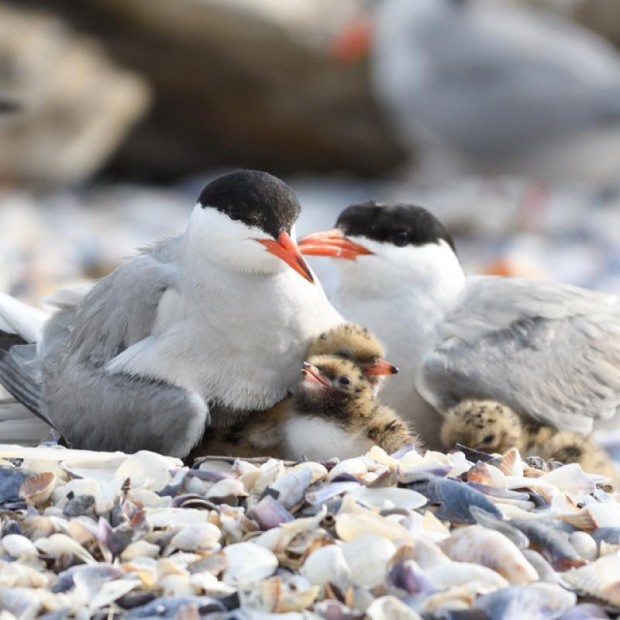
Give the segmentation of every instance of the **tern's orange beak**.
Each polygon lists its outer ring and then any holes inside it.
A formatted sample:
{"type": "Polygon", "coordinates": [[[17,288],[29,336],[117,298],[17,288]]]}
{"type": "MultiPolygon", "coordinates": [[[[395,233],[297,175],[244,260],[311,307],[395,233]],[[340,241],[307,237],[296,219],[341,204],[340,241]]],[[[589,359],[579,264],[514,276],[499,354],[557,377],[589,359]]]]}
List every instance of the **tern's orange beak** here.
{"type": "Polygon", "coordinates": [[[302,375],[305,381],[309,383],[315,384],[324,387],[330,387],[330,383],[326,380],[317,367],[310,364],[306,362],[303,362],[302,371],[302,375]]]}
{"type": "Polygon", "coordinates": [[[277,240],[266,238],[255,239],[265,246],[268,251],[285,262],[294,270],[311,283],[314,283],[314,278],[310,269],[300,251],[286,231],[281,231],[277,240]]]}
{"type": "Polygon", "coordinates": [[[382,358],[376,358],[375,361],[367,364],[363,364],[362,366],[364,374],[376,376],[397,374],[400,371],[397,367],[386,360],[382,358]]]}
{"type": "Polygon", "coordinates": [[[339,62],[349,64],[354,64],[358,62],[368,54],[371,46],[372,37],[373,31],[371,19],[367,16],[362,16],[353,20],[342,29],[335,37],[330,47],[330,56],[339,62]]]}
{"type": "Polygon", "coordinates": [[[315,233],[302,238],[299,242],[299,248],[302,254],[308,255],[325,256],[353,260],[362,255],[369,255],[373,253],[362,245],[356,243],[347,238],[338,228],[332,230],[315,233]]]}

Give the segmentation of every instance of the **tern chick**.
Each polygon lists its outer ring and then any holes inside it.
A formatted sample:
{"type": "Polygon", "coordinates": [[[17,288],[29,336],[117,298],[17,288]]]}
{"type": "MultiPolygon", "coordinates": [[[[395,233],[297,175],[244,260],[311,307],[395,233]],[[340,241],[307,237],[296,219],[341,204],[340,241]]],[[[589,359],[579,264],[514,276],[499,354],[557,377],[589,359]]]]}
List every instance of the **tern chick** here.
{"type": "Polygon", "coordinates": [[[618,474],[604,449],[600,447],[592,437],[569,431],[559,431],[551,426],[539,424],[523,418],[518,415],[509,407],[494,401],[468,399],[460,403],[448,411],[441,431],[441,440],[445,449],[451,449],[458,443],[484,452],[503,454],[511,448],[516,448],[525,456],[539,456],[547,461],[553,460],[565,463],[578,462],[586,472],[603,474],[613,478],[618,474]]]}
{"type": "MultiPolygon", "coordinates": [[[[392,410],[378,402],[375,397],[378,373],[367,375],[365,370],[353,361],[336,355],[313,355],[302,366],[302,378],[293,395],[279,403],[267,412],[258,412],[243,423],[229,429],[218,429],[211,433],[191,457],[209,454],[222,454],[238,456],[269,456],[297,461],[306,458],[313,460],[326,460],[333,457],[345,458],[365,453],[373,445],[378,445],[388,452],[393,452],[409,444],[417,445],[417,441],[404,422],[392,410]]],[[[395,367],[384,361],[384,368],[379,373],[395,373],[395,367]]]]}
{"type": "Polygon", "coordinates": [[[571,286],[519,278],[467,277],[458,259],[452,239],[442,223],[424,208],[408,204],[381,204],[370,202],[347,207],[338,218],[335,230],[316,233],[300,241],[299,246],[303,253],[333,257],[339,270],[339,284],[331,300],[346,317],[369,327],[386,347],[386,353],[402,372],[381,393],[385,402],[410,421],[430,449],[438,446],[443,413],[463,400],[473,398],[495,400],[506,404],[519,414],[561,430],[587,434],[595,428],[618,424],[620,409],[620,297],[571,286]]]}

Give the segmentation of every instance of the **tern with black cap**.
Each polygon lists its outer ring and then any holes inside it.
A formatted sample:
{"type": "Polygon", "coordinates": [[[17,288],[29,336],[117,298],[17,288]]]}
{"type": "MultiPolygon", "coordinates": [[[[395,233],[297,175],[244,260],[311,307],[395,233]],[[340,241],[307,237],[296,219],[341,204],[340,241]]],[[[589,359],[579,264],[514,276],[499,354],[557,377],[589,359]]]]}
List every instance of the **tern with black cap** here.
{"type": "Polygon", "coordinates": [[[145,449],[184,457],[201,438],[206,425],[229,426],[251,411],[267,409],[283,398],[295,383],[310,339],[342,322],[300,253],[294,240],[294,224],[301,210],[295,194],[284,182],[262,171],[237,171],[215,179],[203,189],[184,234],[161,241],[140,253],[97,284],[82,297],[62,301],[57,311],[44,323],[35,314],[24,325],[19,304],[9,297],[0,298],[0,382],[19,400],[50,421],[71,445],[92,449],[135,451],[145,449]]]}
{"type": "Polygon", "coordinates": [[[400,414],[409,418],[429,447],[439,447],[440,414],[465,399],[491,399],[505,404],[521,415],[563,430],[586,433],[603,426],[617,424],[620,411],[620,297],[566,285],[516,278],[466,277],[457,257],[451,237],[439,220],[424,208],[406,204],[380,204],[372,202],[348,207],[338,218],[335,230],[313,234],[299,241],[302,253],[335,257],[341,279],[332,301],[346,317],[369,327],[383,342],[390,360],[396,363],[401,372],[386,388],[381,397],[400,414]]]}

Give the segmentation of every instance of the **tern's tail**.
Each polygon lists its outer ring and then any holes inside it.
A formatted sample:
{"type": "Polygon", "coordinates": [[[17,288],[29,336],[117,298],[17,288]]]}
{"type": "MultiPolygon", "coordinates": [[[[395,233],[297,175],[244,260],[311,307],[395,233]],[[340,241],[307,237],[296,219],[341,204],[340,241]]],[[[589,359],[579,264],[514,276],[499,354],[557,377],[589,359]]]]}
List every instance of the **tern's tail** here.
{"type": "Polygon", "coordinates": [[[0,294],[0,384],[16,399],[45,422],[50,423],[42,413],[40,407],[40,398],[41,384],[40,365],[37,357],[36,344],[40,337],[46,316],[43,312],[26,305],[7,295],[0,294]]]}

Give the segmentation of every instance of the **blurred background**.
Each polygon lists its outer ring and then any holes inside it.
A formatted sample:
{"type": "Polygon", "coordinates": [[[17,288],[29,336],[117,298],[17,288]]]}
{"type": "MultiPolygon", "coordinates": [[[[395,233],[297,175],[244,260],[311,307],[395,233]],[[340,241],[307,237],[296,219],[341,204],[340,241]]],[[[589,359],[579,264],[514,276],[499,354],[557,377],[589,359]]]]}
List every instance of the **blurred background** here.
{"type": "MultiPolygon", "coordinates": [[[[616,0],[436,0],[444,13],[412,15],[407,4],[427,11],[427,0],[156,0],[18,0],[0,2],[0,290],[33,302],[55,290],[105,275],[134,250],[163,235],[180,232],[204,182],[228,170],[241,167],[264,169],[284,178],[297,191],[304,210],[297,234],[332,226],[340,210],[352,203],[370,199],[414,201],[434,211],[453,230],[467,270],[555,279],[620,294],[620,56],[620,2],[616,0]]],[[[313,261],[328,290],[333,284],[328,260],[313,261]]]]}

